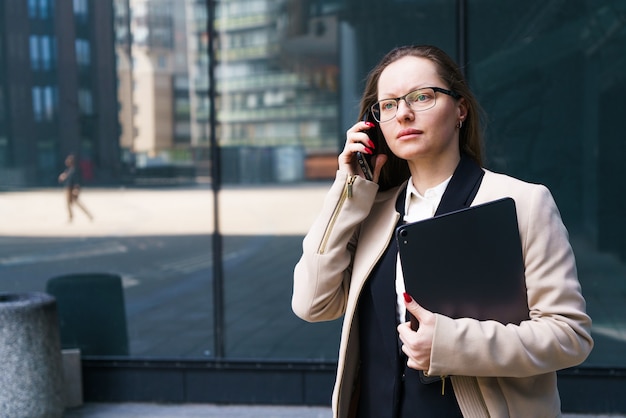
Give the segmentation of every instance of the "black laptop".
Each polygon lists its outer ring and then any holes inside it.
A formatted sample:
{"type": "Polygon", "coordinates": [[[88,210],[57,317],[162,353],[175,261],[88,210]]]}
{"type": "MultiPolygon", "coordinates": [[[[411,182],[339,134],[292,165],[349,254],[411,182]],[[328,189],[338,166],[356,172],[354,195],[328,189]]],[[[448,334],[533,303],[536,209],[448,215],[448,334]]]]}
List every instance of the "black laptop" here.
{"type": "Polygon", "coordinates": [[[505,324],[518,324],[529,317],[525,280],[524,263],[517,221],[515,202],[510,198],[505,198],[397,227],[396,237],[407,292],[421,305],[428,310],[454,318],[468,317],[480,320],[495,320],[505,324]]]}

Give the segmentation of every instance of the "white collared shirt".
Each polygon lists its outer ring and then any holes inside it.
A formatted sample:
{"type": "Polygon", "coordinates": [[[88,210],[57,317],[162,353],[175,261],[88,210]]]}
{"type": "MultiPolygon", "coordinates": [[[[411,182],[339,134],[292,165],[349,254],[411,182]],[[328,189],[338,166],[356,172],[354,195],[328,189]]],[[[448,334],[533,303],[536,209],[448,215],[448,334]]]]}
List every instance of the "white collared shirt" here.
{"type": "MultiPolygon", "coordinates": [[[[450,177],[435,187],[427,189],[422,197],[414,186],[411,177],[408,181],[406,197],[404,209],[405,209],[405,214],[403,219],[405,223],[410,223],[433,217],[440,202],[444,192],[451,178],[450,177]]],[[[396,275],[395,284],[397,299],[397,313],[400,323],[406,322],[406,311],[403,294],[405,291],[405,286],[400,259],[398,254],[396,269],[396,275]]]]}

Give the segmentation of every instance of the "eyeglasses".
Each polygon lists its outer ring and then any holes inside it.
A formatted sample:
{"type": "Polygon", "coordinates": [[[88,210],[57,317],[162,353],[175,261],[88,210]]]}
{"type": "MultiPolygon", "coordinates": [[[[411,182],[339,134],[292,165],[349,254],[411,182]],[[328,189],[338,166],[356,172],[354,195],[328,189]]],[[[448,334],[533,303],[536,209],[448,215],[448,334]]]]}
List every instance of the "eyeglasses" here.
{"type": "Polygon", "coordinates": [[[371,108],[372,113],[376,121],[380,123],[388,121],[392,119],[396,116],[400,100],[404,100],[410,109],[417,112],[427,110],[433,108],[436,104],[436,91],[450,96],[458,100],[461,96],[456,92],[437,87],[426,87],[408,93],[402,97],[386,99],[380,101],[374,104],[371,108]]]}

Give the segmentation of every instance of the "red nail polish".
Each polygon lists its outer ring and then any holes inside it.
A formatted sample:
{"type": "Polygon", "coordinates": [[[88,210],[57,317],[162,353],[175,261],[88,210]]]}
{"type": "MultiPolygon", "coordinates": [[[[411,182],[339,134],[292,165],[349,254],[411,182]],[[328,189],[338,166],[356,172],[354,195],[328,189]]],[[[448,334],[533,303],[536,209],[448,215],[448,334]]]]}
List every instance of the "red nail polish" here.
{"type": "Polygon", "coordinates": [[[365,148],[364,151],[367,154],[371,155],[373,154],[372,150],[368,149],[370,148],[365,148]]]}
{"type": "Polygon", "coordinates": [[[412,302],[413,299],[412,298],[408,293],[404,292],[403,295],[406,302],[408,303],[412,302]]]}
{"type": "Polygon", "coordinates": [[[368,146],[373,149],[376,148],[374,143],[372,142],[374,141],[369,140],[368,142],[368,146]]]}
{"type": "Polygon", "coordinates": [[[366,121],[365,124],[369,127],[371,128],[375,126],[375,124],[369,121],[366,121]]]}

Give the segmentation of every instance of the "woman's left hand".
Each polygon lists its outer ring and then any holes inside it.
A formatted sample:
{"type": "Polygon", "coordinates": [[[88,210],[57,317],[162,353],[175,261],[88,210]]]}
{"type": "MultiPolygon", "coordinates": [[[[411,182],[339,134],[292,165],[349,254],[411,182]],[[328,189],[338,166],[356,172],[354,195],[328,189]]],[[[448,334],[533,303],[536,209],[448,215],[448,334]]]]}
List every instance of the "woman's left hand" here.
{"type": "Polygon", "coordinates": [[[411,323],[407,322],[399,325],[397,329],[401,340],[403,344],[402,350],[408,357],[407,366],[416,370],[428,371],[430,366],[430,358],[436,318],[434,314],[422,307],[414,300],[409,295],[405,293],[405,304],[408,311],[419,322],[419,326],[415,332],[411,327],[411,323]]]}

